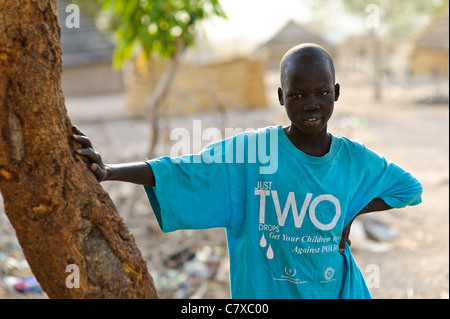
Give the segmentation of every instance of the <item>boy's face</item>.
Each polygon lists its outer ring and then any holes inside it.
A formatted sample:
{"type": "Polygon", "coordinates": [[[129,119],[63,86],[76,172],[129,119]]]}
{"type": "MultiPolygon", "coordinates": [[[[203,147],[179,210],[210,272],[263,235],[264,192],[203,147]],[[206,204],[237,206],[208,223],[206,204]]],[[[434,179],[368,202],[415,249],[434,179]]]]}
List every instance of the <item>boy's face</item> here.
{"type": "Polygon", "coordinates": [[[280,104],[284,105],[288,116],[292,124],[303,133],[307,135],[315,135],[327,130],[327,123],[333,113],[334,103],[338,99],[339,93],[339,84],[334,84],[334,76],[329,62],[323,59],[314,61],[298,58],[282,76],[282,88],[278,89],[280,104]]]}

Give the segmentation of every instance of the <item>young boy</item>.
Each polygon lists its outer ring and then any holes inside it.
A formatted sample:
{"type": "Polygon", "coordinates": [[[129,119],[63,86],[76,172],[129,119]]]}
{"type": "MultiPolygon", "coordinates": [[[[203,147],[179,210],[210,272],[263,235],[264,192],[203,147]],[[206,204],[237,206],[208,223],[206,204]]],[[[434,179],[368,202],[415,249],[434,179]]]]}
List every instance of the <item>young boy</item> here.
{"type": "Polygon", "coordinates": [[[76,152],[90,159],[91,169],[99,181],[117,180],[143,184],[162,230],[166,232],[182,229],[226,228],[230,265],[231,294],[233,298],[371,298],[363,277],[352,256],[347,241],[351,223],[357,215],[421,203],[422,186],[413,176],[363,145],[345,138],[328,133],[327,124],[333,112],[334,102],[339,99],[340,86],[335,81],[333,61],[325,49],[313,44],[303,44],[290,49],[281,61],[281,86],[278,90],[280,104],[284,106],[291,123],[288,127],[275,126],[244,133],[208,146],[200,154],[183,156],[179,158],[162,157],[148,162],[116,165],[105,165],[93,149],[89,139],[76,128],[74,139],[85,146],[76,152]]]}

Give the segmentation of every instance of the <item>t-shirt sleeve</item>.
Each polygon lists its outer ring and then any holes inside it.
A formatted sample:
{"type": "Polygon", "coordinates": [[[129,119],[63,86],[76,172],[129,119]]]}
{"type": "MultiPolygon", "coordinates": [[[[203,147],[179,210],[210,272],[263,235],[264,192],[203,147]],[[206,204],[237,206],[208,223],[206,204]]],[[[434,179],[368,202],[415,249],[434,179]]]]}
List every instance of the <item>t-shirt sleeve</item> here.
{"type": "Polygon", "coordinates": [[[387,160],[381,155],[365,147],[366,171],[364,175],[364,179],[362,184],[368,194],[372,194],[369,199],[380,198],[388,205],[394,208],[402,208],[409,205],[416,205],[421,202],[422,186],[418,180],[408,172],[396,164],[387,160]]]}
{"type": "Polygon", "coordinates": [[[391,162],[386,162],[386,168],[380,175],[380,177],[383,181],[383,187],[380,188],[378,198],[380,198],[388,205],[394,208],[402,208],[409,205],[412,206],[421,203],[422,185],[417,179],[397,165],[391,162]]]}
{"type": "Polygon", "coordinates": [[[154,172],[156,187],[144,186],[148,197],[160,226],[165,233],[181,229],[203,229],[219,227],[228,227],[231,213],[231,203],[229,187],[229,181],[226,164],[222,159],[222,143],[218,142],[207,147],[198,154],[194,155],[186,155],[178,158],[162,157],[148,162],[154,172]]]}

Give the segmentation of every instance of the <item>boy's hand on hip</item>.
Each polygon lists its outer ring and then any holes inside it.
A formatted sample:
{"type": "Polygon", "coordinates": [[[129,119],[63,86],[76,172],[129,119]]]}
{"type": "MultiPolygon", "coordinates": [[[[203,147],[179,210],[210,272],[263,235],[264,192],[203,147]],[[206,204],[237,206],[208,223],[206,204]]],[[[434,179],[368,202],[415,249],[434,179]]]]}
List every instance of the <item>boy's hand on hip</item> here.
{"type": "Polygon", "coordinates": [[[354,219],[352,219],[344,229],[342,233],[341,240],[339,246],[339,253],[343,253],[345,246],[345,245],[347,242],[350,247],[351,243],[351,242],[349,238],[351,226],[353,222],[354,219]]]}
{"type": "Polygon", "coordinates": [[[73,126],[72,129],[75,134],[72,135],[72,139],[81,144],[82,148],[75,150],[76,153],[87,158],[90,164],[89,168],[94,174],[99,182],[106,180],[107,176],[107,167],[103,162],[100,154],[95,151],[89,138],[75,126],[73,126]]]}
{"type": "Polygon", "coordinates": [[[371,201],[347,224],[342,233],[341,241],[339,245],[339,252],[342,254],[344,250],[346,242],[350,246],[351,243],[349,239],[350,231],[351,226],[357,216],[368,213],[372,212],[383,211],[389,210],[393,208],[385,203],[381,198],[376,198],[371,201]]]}

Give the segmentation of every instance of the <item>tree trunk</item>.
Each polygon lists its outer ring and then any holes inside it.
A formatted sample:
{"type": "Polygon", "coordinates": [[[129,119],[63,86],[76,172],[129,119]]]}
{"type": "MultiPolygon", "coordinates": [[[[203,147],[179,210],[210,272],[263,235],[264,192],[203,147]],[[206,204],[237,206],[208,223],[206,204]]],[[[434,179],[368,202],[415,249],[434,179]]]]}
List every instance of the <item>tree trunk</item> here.
{"type": "Polygon", "coordinates": [[[148,154],[149,158],[153,158],[156,156],[155,152],[156,146],[160,138],[160,129],[159,124],[161,117],[161,106],[168,95],[175,75],[181,63],[183,54],[186,48],[180,41],[177,44],[177,48],[175,54],[161,76],[154,89],[148,102],[147,108],[149,113],[149,120],[152,132],[148,154]]]}
{"type": "Polygon", "coordinates": [[[86,163],[72,151],[78,147],[70,138],[72,126],[66,112],[61,85],[62,64],[61,60],[60,33],[55,0],[1,0],[0,15],[0,190],[4,199],[6,214],[15,230],[25,256],[37,280],[50,298],[157,298],[152,279],[133,237],[124,223],[111,200],[87,168],[86,163]]]}
{"type": "Polygon", "coordinates": [[[382,52],[381,46],[382,44],[376,31],[374,28],[371,28],[369,34],[372,44],[372,52],[373,74],[373,97],[375,102],[380,102],[382,98],[382,85],[381,87],[383,73],[383,69],[381,56],[382,52]]]}

